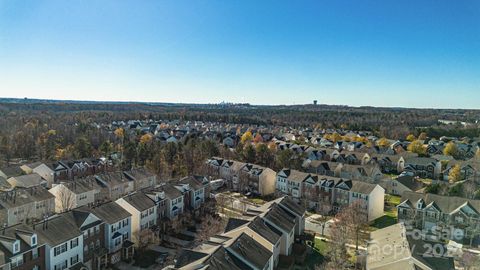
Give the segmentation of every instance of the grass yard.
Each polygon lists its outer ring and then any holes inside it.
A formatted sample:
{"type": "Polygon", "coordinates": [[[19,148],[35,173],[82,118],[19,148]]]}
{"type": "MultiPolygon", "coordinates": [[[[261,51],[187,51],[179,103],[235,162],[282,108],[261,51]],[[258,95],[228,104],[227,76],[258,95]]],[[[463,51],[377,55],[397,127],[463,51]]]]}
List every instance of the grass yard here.
{"type": "Polygon", "coordinates": [[[309,269],[310,269],[314,270],[316,265],[320,265],[325,259],[325,254],[328,247],[328,243],[321,240],[317,238],[315,238],[314,247],[313,251],[311,254],[307,255],[305,262],[305,266],[309,269]]]}
{"type": "Polygon", "coordinates": [[[391,205],[396,206],[400,204],[401,197],[400,196],[390,195],[388,199],[387,203],[391,205]]]}
{"type": "Polygon", "coordinates": [[[320,240],[322,239],[315,238],[315,244],[314,246],[315,250],[322,254],[325,254],[328,247],[328,243],[324,241],[320,240]]]}
{"type": "Polygon", "coordinates": [[[397,209],[394,207],[392,207],[386,211],[384,216],[380,217],[373,221],[373,222],[370,226],[373,230],[380,229],[393,225],[397,223],[397,209]]]}

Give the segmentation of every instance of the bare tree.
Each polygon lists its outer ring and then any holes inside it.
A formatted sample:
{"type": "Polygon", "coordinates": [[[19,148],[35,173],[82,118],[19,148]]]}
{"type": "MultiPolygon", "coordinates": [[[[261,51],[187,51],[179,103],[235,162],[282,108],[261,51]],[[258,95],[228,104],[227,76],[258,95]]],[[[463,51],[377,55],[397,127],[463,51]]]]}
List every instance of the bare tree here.
{"type": "Polygon", "coordinates": [[[208,240],[208,239],[216,234],[221,233],[225,228],[226,223],[226,219],[224,219],[218,216],[207,215],[203,219],[197,234],[196,235],[195,242],[196,244],[200,244],[208,240]]]}
{"type": "Polygon", "coordinates": [[[74,193],[67,188],[62,184],[59,188],[58,191],[55,196],[56,198],[56,204],[58,207],[58,211],[61,212],[65,212],[70,210],[75,207],[75,201],[76,199],[74,193]]]}

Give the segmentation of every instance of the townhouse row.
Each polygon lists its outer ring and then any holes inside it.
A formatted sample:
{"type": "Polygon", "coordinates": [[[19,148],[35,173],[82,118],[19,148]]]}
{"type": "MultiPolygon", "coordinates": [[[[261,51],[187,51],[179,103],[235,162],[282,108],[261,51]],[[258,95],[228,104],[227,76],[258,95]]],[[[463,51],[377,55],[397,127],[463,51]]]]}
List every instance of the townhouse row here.
{"type": "Polygon", "coordinates": [[[347,206],[355,202],[361,203],[365,210],[365,218],[369,221],[373,220],[383,215],[385,190],[380,185],[363,181],[349,180],[338,177],[301,172],[296,170],[288,169],[283,169],[277,173],[270,169],[256,165],[230,160],[224,160],[220,158],[210,158],[206,164],[208,173],[213,176],[224,179],[228,186],[234,190],[241,192],[251,192],[264,196],[274,194],[278,196],[289,195],[296,203],[301,203],[306,207],[310,209],[314,209],[325,214],[333,214],[339,211],[343,207],[347,206]]]}
{"type": "Polygon", "coordinates": [[[245,215],[239,218],[230,218],[223,232],[212,237],[206,242],[193,249],[183,249],[176,260],[175,269],[239,269],[272,270],[280,266],[284,269],[291,269],[294,261],[305,255],[305,251],[298,242],[299,236],[303,234],[305,223],[305,209],[296,203],[287,195],[260,206],[247,209],[245,215]]]}
{"type": "MultiPolygon", "coordinates": [[[[181,214],[188,211],[198,215],[209,193],[209,184],[205,177],[195,176],[190,176],[181,179],[135,191],[111,201],[98,203],[85,203],[77,204],[74,208],[54,214],[46,213],[41,221],[31,222],[27,225],[24,223],[6,224],[0,236],[0,270],[17,269],[52,269],[56,270],[65,269],[81,269],[85,266],[89,269],[103,269],[122,260],[128,260],[133,257],[135,248],[146,244],[156,239],[161,232],[165,232],[170,229],[174,220],[178,219],[181,214]]],[[[64,193],[51,193],[45,189],[37,188],[38,192],[42,192],[50,198],[50,210],[60,209],[54,206],[59,201],[56,195],[64,193]]],[[[30,195],[25,189],[20,191],[30,195]]]]}

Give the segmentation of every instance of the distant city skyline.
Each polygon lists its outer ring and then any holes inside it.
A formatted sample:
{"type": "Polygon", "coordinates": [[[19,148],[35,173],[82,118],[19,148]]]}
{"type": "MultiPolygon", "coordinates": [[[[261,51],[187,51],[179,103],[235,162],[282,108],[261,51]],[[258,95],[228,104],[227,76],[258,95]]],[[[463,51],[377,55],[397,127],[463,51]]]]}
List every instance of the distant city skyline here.
{"type": "Polygon", "coordinates": [[[214,103],[225,102],[273,105],[312,104],[315,99],[320,104],[359,106],[480,109],[480,2],[475,0],[453,1],[441,0],[403,1],[219,1],[16,1],[0,1],[0,97],[40,99],[188,103],[214,103]]]}

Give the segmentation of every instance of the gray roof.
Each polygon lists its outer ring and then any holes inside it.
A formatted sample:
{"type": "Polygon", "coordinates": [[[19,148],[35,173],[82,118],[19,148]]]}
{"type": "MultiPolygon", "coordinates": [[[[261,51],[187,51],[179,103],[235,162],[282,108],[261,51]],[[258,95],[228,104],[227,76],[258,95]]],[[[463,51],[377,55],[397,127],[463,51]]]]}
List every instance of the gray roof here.
{"type": "Polygon", "coordinates": [[[350,190],[352,192],[354,192],[364,194],[369,194],[374,190],[377,185],[378,184],[373,184],[360,181],[350,181],[352,182],[352,186],[350,190]]]}
{"type": "Polygon", "coordinates": [[[44,243],[48,244],[53,247],[63,243],[69,240],[82,235],[81,231],[64,216],[59,215],[50,218],[44,223],[40,223],[36,224],[34,230],[38,235],[39,243],[44,243]]]}
{"type": "Polygon", "coordinates": [[[124,200],[131,205],[136,209],[141,212],[151,208],[155,206],[155,203],[145,194],[141,192],[137,192],[123,197],[123,201],[124,200]]]}
{"type": "Polygon", "coordinates": [[[105,221],[106,223],[111,224],[118,222],[131,216],[131,214],[116,203],[114,202],[110,202],[106,203],[91,209],[90,211],[94,214],[99,218],[105,221]]]}
{"type": "Polygon", "coordinates": [[[300,182],[300,183],[307,179],[310,175],[309,173],[306,173],[299,171],[291,169],[283,169],[282,171],[287,175],[287,179],[291,181],[300,182]]]}
{"type": "Polygon", "coordinates": [[[32,187],[34,188],[22,189],[17,188],[12,191],[4,192],[0,193],[0,205],[6,208],[10,208],[29,204],[36,201],[52,200],[56,197],[52,194],[42,187],[32,187]]]}
{"type": "Polygon", "coordinates": [[[9,178],[7,181],[13,178],[14,179],[16,180],[16,186],[27,188],[41,185],[41,184],[46,181],[42,179],[41,176],[36,173],[32,173],[32,174],[16,176],[16,177],[9,178]]]}
{"type": "Polygon", "coordinates": [[[261,217],[257,217],[251,221],[247,226],[254,231],[270,242],[270,243],[275,245],[277,243],[281,236],[272,230],[266,225],[261,217]]]}
{"type": "Polygon", "coordinates": [[[402,194],[401,201],[403,202],[408,200],[411,205],[415,205],[418,200],[423,199],[426,205],[427,205],[433,202],[442,212],[446,213],[450,213],[458,208],[468,202],[476,211],[480,213],[480,200],[471,200],[463,198],[458,197],[444,196],[433,194],[428,193],[426,194],[406,191],[402,194]]]}
{"type": "Polygon", "coordinates": [[[165,192],[166,197],[171,200],[182,196],[182,194],[178,189],[168,183],[162,186],[161,185],[161,189],[165,192]]]}
{"type": "Polygon", "coordinates": [[[281,205],[286,207],[292,211],[299,216],[303,216],[305,213],[305,207],[302,206],[291,199],[290,197],[286,196],[284,197],[283,197],[279,203],[281,205]]]}
{"type": "Polygon", "coordinates": [[[397,181],[412,191],[416,191],[422,189],[424,185],[423,184],[421,181],[417,181],[413,176],[404,175],[406,176],[401,176],[396,178],[396,182],[397,181]]]}
{"type": "Polygon", "coordinates": [[[268,211],[265,216],[265,218],[283,230],[287,232],[290,232],[295,226],[295,220],[284,211],[286,210],[281,209],[275,202],[268,211]]]}
{"type": "Polygon", "coordinates": [[[271,252],[256,241],[246,234],[243,233],[228,247],[233,251],[241,257],[259,269],[263,269],[268,262],[272,255],[272,252],[271,252]]]}

